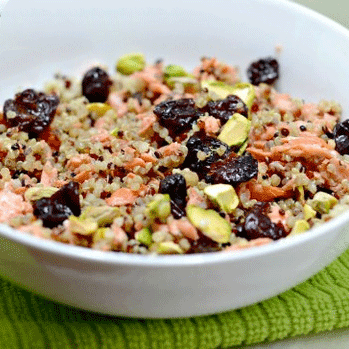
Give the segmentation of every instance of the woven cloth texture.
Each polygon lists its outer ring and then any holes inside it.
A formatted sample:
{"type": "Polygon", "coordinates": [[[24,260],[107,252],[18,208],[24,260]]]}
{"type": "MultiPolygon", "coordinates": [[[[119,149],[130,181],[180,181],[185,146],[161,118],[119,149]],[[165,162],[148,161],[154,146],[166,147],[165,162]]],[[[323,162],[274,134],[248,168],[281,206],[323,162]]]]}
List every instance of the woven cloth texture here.
{"type": "Polygon", "coordinates": [[[86,349],[197,349],[232,348],[262,342],[269,342],[295,336],[341,328],[349,326],[349,250],[348,250],[329,266],[305,282],[284,293],[262,302],[244,308],[215,315],[182,319],[156,320],[127,319],[100,315],[79,310],[49,301],[24,290],[7,281],[0,279],[0,347],[8,349],[26,348],[31,349],[68,349],[73,348],[86,349]]]}

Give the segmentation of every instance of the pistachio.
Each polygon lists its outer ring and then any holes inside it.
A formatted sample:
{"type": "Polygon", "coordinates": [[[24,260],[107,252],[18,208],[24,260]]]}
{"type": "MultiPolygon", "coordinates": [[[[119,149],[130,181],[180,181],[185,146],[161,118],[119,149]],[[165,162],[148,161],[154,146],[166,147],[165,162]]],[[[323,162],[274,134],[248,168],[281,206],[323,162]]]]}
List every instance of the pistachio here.
{"type": "Polygon", "coordinates": [[[135,72],[140,71],[144,69],[146,63],[144,55],[140,53],[129,53],[131,54],[127,54],[120,57],[117,63],[116,68],[117,71],[124,75],[130,75],[134,73],[135,72]]]}
{"type": "Polygon", "coordinates": [[[249,141],[247,138],[246,140],[241,146],[237,153],[238,157],[239,156],[243,155],[246,150],[248,146],[249,141]]]}
{"type": "Polygon", "coordinates": [[[297,220],[294,225],[290,234],[295,235],[302,233],[310,229],[310,227],[309,223],[305,220],[297,220]]]}
{"type": "Polygon", "coordinates": [[[24,195],[26,200],[29,201],[36,201],[43,198],[48,198],[50,197],[60,189],[53,187],[34,187],[32,188],[27,189],[24,195]]]}
{"type": "Polygon", "coordinates": [[[255,90],[253,85],[248,83],[238,83],[233,86],[233,90],[231,94],[238,96],[242,100],[243,100],[249,109],[250,109],[252,105],[255,98],[255,90]]]}
{"type": "Polygon", "coordinates": [[[97,222],[90,218],[85,218],[73,216],[69,216],[70,229],[71,233],[75,233],[83,235],[90,235],[97,231],[98,227],[98,226],[97,222]]]}
{"type": "Polygon", "coordinates": [[[247,118],[242,115],[238,113],[234,113],[233,115],[227,122],[223,127],[218,137],[219,140],[231,146],[237,146],[241,145],[245,142],[248,137],[250,130],[251,126],[251,122],[247,118]]]}
{"type": "Polygon", "coordinates": [[[297,189],[298,189],[299,197],[299,201],[302,203],[304,203],[305,199],[304,192],[304,187],[302,186],[298,186],[297,189]]]}
{"type": "Polygon", "coordinates": [[[157,253],[162,254],[183,254],[184,252],[179,245],[171,241],[167,241],[165,242],[160,242],[157,246],[157,250],[156,248],[157,253]]]}
{"type": "Polygon", "coordinates": [[[307,202],[314,210],[322,214],[326,214],[329,213],[330,209],[334,207],[338,202],[338,200],[333,196],[327,193],[323,192],[317,192],[312,199],[307,202]]]}
{"type": "Polygon", "coordinates": [[[111,224],[116,217],[120,216],[120,212],[119,208],[115,207],[105,206],[96,207],[92,206],[88,206],[83,212],[80,217],[80,218],[84,220],[89,218],[97,222],[98,226],[102,227],[111,224]]]}
{"type": "Polygon", "coordinates": [[[232,185],[226,184],[213,184],[215,185],[210,185],[205,188],[204,192],[212,202],[218,206],[221,210],[228,213],[232,213],[237,207],[239,203],[239,199],[232,185]]]}
{"type": "Polygon", "coordinates": [[[229,223],[223,218],[219,214],[219,213],[213,210],[206,210],[200,207],[193,205],[189,205],[187,208],[187,216],[191,223],[197,228],[206,236],[216,242],[221,243],[228,243],[231,235],[231,228],[229,223]]]}
{"type": "Polygon", "coordinates": [[[184,68],[178,65],[167,65],[164,71],[164,75],[165,79],[167,79],[173,77],[184,77],[188,75],[188,74],[184,68]]]}
{"type": "Polygon", "coordinates": [[[147,246],[151,245],[152,241],[152,236],[151,232],[149,228],[144,228],[135,234],[135,239],[141,243],[147,246]]]}
{"type": "Polygon", "coordinates": [[[202,89],[207,88],[208,91],[215,94],[219,99],[225,99],[228,95],[235,94],[233,93],[234,89],[233,86],[227,84],[221,81],[203,80],[201,83],[201,87],[202,89]]]}
{"type": "Polygon", "coordinates": [[[176,77],[171,77],[165,80],[167,84],[170,88],[174,88],[176,84],[179,84],[183,86],[185,91],[189,91],[187,92],[192,93],[199,91],[199,84],[196,79],[192,76],[190,75],[186,75],[188,76],[176,77]]]}
{"type": "Polygon", "coordinates": [[[308,220],[315,217],[316,216],[316,212],[310,205],[306,204],[304,204],[303,209],[304,215],[304,219],[307,220],[308,220]]]}
{"type": "Polygon", "coordinates": [[[207,88],[209,92],[213,93],[215,95],[220,99],[225,99],[229,95],[235,95],[239,97],[246,105],[250,109],[252,105],[255,98],[255,90],[253,85],[248,83],[238,83],[232,86],[220,81],[204,80],[200,83],[202,88],[207,88]]]}
{"type": "Polygon", "coordinates": [[[184,85],[189,84],[196,84],[197,82],[193,77],[188,74],[184,68],[178,65],[169,65],[165,68],[164,73],[164,79],[166,83],[170,88],[174,88],[174,87],[176,83],[180,83],[184,85]]]}
{"type": "Polygon", "coordinates": [[[116,127],[110,132],[110,135],[117,137],[118,135],[119,129],[120,128],[116,127]]]}
{"type": "Polygon", "coordinates": [[[88,111],[91,112],[95,113],[96,115],[100,117],[104,115],[107,111],[111,109],[111,107],[109,104],[96,102],[97,103],[89,103],[87,106],[88,111]]]}
{"type": "Polygon", "coordinates": [[[165,222],[167,218],[171,213],[171,209],[170,198],[169,194],[157,194],[151,202],[147,204],[146,214],[152,220],[158,219],[163,222],[165,222]]]}
{"type": "Polygon", "coordinates": [[[113,235],[110,228],[98,228],[94,234],[93,235],[93,242],[95,243],[99,241],[103,241],[108,237],[113,237],[113,235]]]}

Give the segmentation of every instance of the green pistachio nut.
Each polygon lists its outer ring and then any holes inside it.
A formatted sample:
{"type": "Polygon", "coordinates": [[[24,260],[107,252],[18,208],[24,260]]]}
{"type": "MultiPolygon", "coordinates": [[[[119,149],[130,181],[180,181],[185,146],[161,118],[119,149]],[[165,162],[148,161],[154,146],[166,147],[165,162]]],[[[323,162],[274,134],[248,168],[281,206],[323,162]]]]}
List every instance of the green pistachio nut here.
{"type": "Polygon", "coordinates": [[[302,186],[298,186],[297,188],[298,190],[299,196],[299,200],[302,204],[303,203],[305,199],[304,192],[304,187],[302,186]]]}
{"type": "Polygon", "coordinates": [[[245,103],[248,108],[249,109],[250,109],[252,105],[256,95],[255,94],[255,89],[253,85],[248,83],[238,83],[233,86],[233,90],[231,94],[238,96],[245,103]]]}
{"type": "Polygon", "coordinates": [[[148,228],[144,228],[135,234],[135,239],[139,242],[147,246],[150,246],[152,243],[152,234],[150,229],[148,228]]]}
{"type": "Polygon", "coordinates": [[[199,91],[199,85],[197,81],[194,77],[190,76],[186,76],[182,77],[173,77],[166,79],[165,80],[167,85],[172,89],[174,88],[177,83],[183,86],[186,92],[187,90],[192,92],[191,93],[199,91]]]}
{"type": "Polygon", "coordinates": [[[178,65],[169,65],[165,68],[164,73],[164,79],[167,85],[172,89],[174,88],[176,83],[181,84],[185,89],[189,89],[192,91],[198,91],[199,87],[199,85],[197,79],[192,75],[186,72],[186,70],[182,67],[178,65]]]}
{"type": "Polygon", "coordinates": [[[162,242],[157,245],[157,247],[156,252],[159,254],[183,254],[184,252],[179,245],[171,241],[166,241],[168,242],[162,242]]]}
{"type": "Polygon", "coordinates": [[[80,217],[72,216],[70,216],[69,219],[70,226],[70,230],[72,233],[76,233],[82,235],[90,235],[97,231],[98,227],[98,226],[97,222],[90,218],[86,218],[84,219],[80,217]]]}
{"type": "Polygon", "coordinates": [[[120,128],[116,127],[110,132],[110,136],[111,135],[115,137],[119,136],[118,135],[119,129],[120,128]]]}
{"type": "Polygon", "coordinates": [[[28,189],[27,189],[24,195],[26,200],[29,201],[36,201],[43,198],[48,198],[50,197],[60,189],[53,187],[33,187],[28,189]]]}
{"type": "Polygon", "coordinates": [[[250,130],[251,126],[251,122],[247,118],[242,115],[238,113],[234,113],[230,119],[226,123],[223,127],[219,135],[218,134],[218,139],[223,142],[230,146],[237,146],[241,145],[245,142],[248,137],[250,130]]]}
{"type": "Polygon", "coordinates": [[[148,217],[152,220],[158,219],[163,222],[165,222],[167,218],[171,213],[170,195],[166,194],[157,194],[151,202],[147,204],[146,213],[148,217]]]}
{"type": "Polygon", "coordinates": [[[323,192],[317,192],[311,200],[308,200],[308,204],[316,211],[322,214],[327,214],[338,202],[338,200],[333,196],[327,193],[323,192]]]}
{"type": "Polygon", "coordinates": [[[130,75],[138,71],[139,71],[143,70],[146,64],[145,58],[143,54],[139,53],[132,53],[121,56],[119,59],[116,66],[116,70],[120,73],[124,75],[130,75]]]}
{"type": "Polygon", "coordinates": [[[306,204],[305,203],[303,207],[304,219],[307,220],[308,220],[315,217],[316,216],[316,212],[310,205],[306,204]]]}
{"type": "Polygon", "coordinates": [[[184,68],[178,65],[167,65],[164,71],[164,75],[165,79],[171,78],[174,77],[184,77],[188,75],[188,74],[184,68]]]}
{"type": "Polygon", "coordinates": [[[202,89],[207,88],[208,91],[215,94],[219,99],[224,99],[229,95],[233,94],[234,89],[232,85],[229,85],[221,81],[204,80],[202,81],[201,82],[201,87],[202,89]]]}
{"type": "Polygon", "coordinates": [[[204,192],[212,202],[220,208],[223,212],[231,213],[238,207],[239,203],[239,198],[234,189],[232,185],[226,184],[216,184],[212,185],[205,186],[204,192]]]}
{"type": "Polygon", "coordinates": [[[237,153],[238,157],[239,156],[243,155],[247,148],[249,143],[249,141],[247,138],[246,140],[241,146],[237,153]]]}
{"type": "Polygon", "coordinates": [[[209,92],[213,93],[220,99],[225,99],[229,95],[235,95],[239,97],[246,105],[250,109],[252,105],[255,98],[255,89],[253,85],[248,83],[238,83],[232,86],[220,81],[204,80],[201,83],[201,88],[207,88],[209,92]]]}
{"type": "Polygon", "coordinates": [[[100,117],[104,115],[105,113],[111,109],[111,107],[109,104],[96,102],[97,103],[89,103],[87,106],[88,111],[91,112],[95,113],[96,115],[100,117]]]}
{"type": "Polygon", "coordinates": [[[297,220],[294,225],[290,234],[295,235],[302,233],[310,229],[310,227],[309,223],[305,220],[297,220]]]}
{"type": "Polygon", "coordinates": [[[197,206],[193,205],[189,205],[187,208],[187,216],[191,223],[203,233],[206,236],[216,242],[221,243],[225,243],[229,242],[232,230],[229,223],[223,218],[219,214],[219,213],[213,210],[207,210],[197,206]]]}
{"type": "Polygon", "coordinates": [[[120,216],[120,212],[119,208],[115,207],[105,206],[96,207],[92,206],[90,206],[85,209],[81,215],[81,219],[87,219],[89,218],[97,222],[98,226],[101,227],[111,224],[116,217],[120,216]]]}
{"type": "Polygon", "coordinates": [[[98,228],[94,234],[93,235],[93,242],[95,243],[99,241],[103,241],[106,240],[108,233],[111,233],[111,229],[109,228],[98,228]]]}

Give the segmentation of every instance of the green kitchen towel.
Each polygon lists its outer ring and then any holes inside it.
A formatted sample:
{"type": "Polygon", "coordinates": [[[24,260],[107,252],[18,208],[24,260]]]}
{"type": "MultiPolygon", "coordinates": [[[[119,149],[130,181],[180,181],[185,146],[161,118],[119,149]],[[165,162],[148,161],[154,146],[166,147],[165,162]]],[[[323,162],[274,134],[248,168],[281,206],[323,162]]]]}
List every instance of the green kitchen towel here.
{"type": "Polygon", "coordinates": [[[127,319],[100,315],[76,309],[49,301],[24,290],[7,281],[0,280],[0,347],[8,349],[26,348],[31,349],[68,349],[72,348],[85,349],[198,349],[229,348],[261,342],[269,342],[295,336],[335,329],[349,326],[349,249],[345,253],[324,270],[300,285],[271,299],[248,307],[215,315],[182,319],[156,320],[127,319]]]}

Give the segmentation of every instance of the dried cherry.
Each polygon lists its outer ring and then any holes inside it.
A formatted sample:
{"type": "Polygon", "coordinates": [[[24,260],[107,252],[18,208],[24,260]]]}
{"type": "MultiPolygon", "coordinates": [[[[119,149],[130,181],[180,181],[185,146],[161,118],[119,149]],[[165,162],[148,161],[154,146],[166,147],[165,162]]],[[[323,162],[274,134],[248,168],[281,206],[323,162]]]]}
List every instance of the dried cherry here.
{"type": "Polygon", "coordinates": [[[191,247],[187,252],[188,254],[203,253],[208,253],[221,251],[222,249],[218,243],[201,234],[200,238],[192,243],[191,247]]]}
{"type": "Polygon", "coordinates": [[[345,121],[337,123],[333,131],[334,141],[335,139],[336,148],[335,148],[341,155],[348,154],[349,154],[349,120],[345,120],[345,121]]]}
{"type": "Polygon", "coordinates": [[[248,116],[248,109],[246,105],[238,96],[234,95],[229,95],[224,99],[216,101],[209,101],[206,105],[202,110],[204,112],[208,112],[208,114],[220,120],[222,125],[226,123],[234,113],[239,113],[247,118],[248,116]]]}
{"type": "Polygon", "coordinates": [[[251,63],[247,71],[247,75],[250,82],[254,85],[258,85],[261,83],[272,84],[278,79],[279,75],[279,65],[276,59],[271,57],[267,57],[251,63]]]}
{"type": "Polygon", "coordinates": [[[183,175],[179,174],[174,174],[168,176],[161,180],[159,190],[159,192],[165,194],[169,194],[171,199],[171,212],[175,218],[180,218],[185,216],[186,197],[187,195],[186,181],[183,175]]]}
{"type": "Polygon", "coordinates": [[[182,168],[188,168],[197,173],[202,180],[210,169],[212,165],[221,159],[225,158],[229,154],[230,150],[229,146],[216,138],[208,135],[201,131],[190,137],[186,145],[188,149],[188,153],[182,165],[182,168]],[[203,160],[199,160],[198,155],[199,150],[208,156],[203,160]],[[216,150],[218,150],[221,146],[225,146],[226,148],[225,152],[221,155],[218,154],[216,150]]]}
{"type": "Polygon", "coordinates": [[[82,93],[91,103],[96,102],[104,103],[108,98],[108,97],[112,83],[107,72],[102,69],[98,67],[94,67],[85,73],[82,82],[82,93]]]}
{"type": "Polygon", "coordinates": [[[157,117],[160,125],[167,128],[171,137],[175,137],[186,131],[190,130],[192,125],[199,117],[201,113],[196,107],[194,100],[190,98],[185,98],[177,100],[165,101],[157,105],[154,109],[154,113],[157,117]]]}
{"type": "Polygon", "coordinates": [[[36,201],[33,206],[34,210],[34,215],[38,218],[42,220],[45,227],[52,228],[57,226],[63,223],[69,216],[73,215],[78,216],[81,214],[81,210],[79,198],[79,183],[71,181],[58,190],[55,194],[48,198],[43,198],[36,201]]]}
{"type": "Polygon", "coordinates": [[[282,224],[280,223],[276,224],[271,222],[270,218],[266,215],[266,208],[268,207],[266,203],[257,203],[246,216],[244,224],[238,226],[235,233],[239,236],[251,240],[259,238],[269,238],[275,240],[285,237],[287,234],[282,224]]]}
{"type": "Polygon", "coordinates": [[[222,160],[215,162],[211,167],[206,177],[206,181],[209,183],[224,183],[234,185],[251,180],[253,178],[257,177],[258,173],[258,162],[249,152],[244,155],[238,158],[232,151],[227,158],[222,160]]]}
{"type": "Polygon", "coordinates": [[[187,215],[186,214],[185,208],[186,204],[185,202],[183,206],[181,206],[175,201],[171,199],[170,203],[171,205],[171,212],[173,216],[175,219],[179,219],[187,215]]]}
{"type": "Polygon", "coordinates": [[[39,93],[32,89],[27,89],[22,92],[15,95],[15,99],[9,99],[5,101],[3,109],[4,111],[4,116],[8,123],[12,127],[18,127],[20,131],[28,132],[30,138],[38,137],[50,124],[52,121],[56,112],[59,102],[59,98],[55,95],[47,95],[39,91],[39,93]]]}

